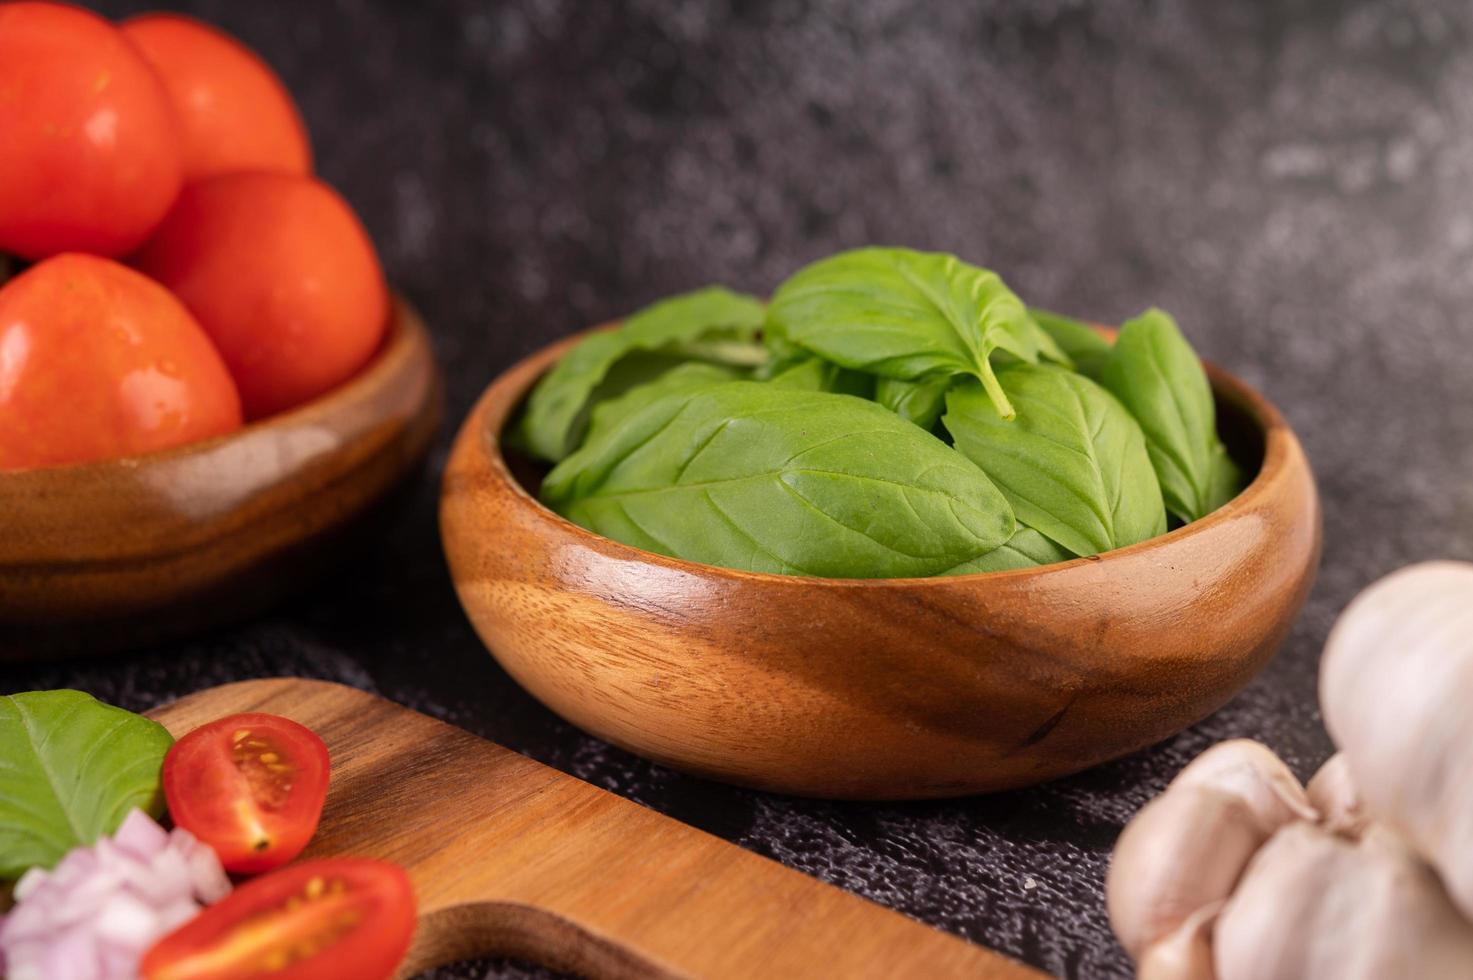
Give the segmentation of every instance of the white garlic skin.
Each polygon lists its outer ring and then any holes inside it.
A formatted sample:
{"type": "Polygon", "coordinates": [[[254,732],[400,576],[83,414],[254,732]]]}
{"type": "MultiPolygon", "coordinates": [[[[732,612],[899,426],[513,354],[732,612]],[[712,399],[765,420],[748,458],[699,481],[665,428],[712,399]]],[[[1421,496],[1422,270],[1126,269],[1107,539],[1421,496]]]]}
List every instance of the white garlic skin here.
{"type": "Polygon", "coordinates": [[[1216,744],[1201,754],[1180,772],[1167,790],[1188,786],[1202,786],[1240,797],[1256,815],[1268,834],[1295,819],[1316,820],[1318,816],[1303,787],[1288,766],[1266,746],[1248,739],[1235,739],[1216,744]]]}
{"type": "Polygon", "coordinates": [[[1371,817],[1392,826],[1436,867],[1463,914],[1473,919],[1473,565],[1460,562],[1432,562],[1409,567],[1384,578],[1360,594],[1340,617],[1329,638],[1321,668],[1320,695],[1327,728],[1346,758],[1350,777],[1371,817]]]}
{"type": "Polygon", "coordinates": [[[1300,822],[1285,827],[1258,852],[1214,925],[1212,948],[1218,980],[1452,980],[1473,974],[1473,927],[1458,914],[1435,875],[1390,834],[1371,833],[1358,845],[1316,825],[1300,822]]]}
{"type": "Polygon", "coordinates": [[[1137,980],[1217,980],[1211,945],[1212,926],[1224,903],[1217,902],[1198,910],[1176,929],[1147,948],[1137,963],[1137,980]]]}
{"type": "Polygon", "coordinates": [[[1350,839],[1360,839],[1370,821],[1350,771],[1348,760],[1343,753],[1337,753],[1324,763],[1307,785],[1307,794],[1311,804],[1319,813],[1321,826],[1350,839]]]}
{"type": "Polygon", "coordinates": [[[1131,956],[1139,962],[1150,947],[1172,934],[1197,912],[1226,900],[1251,859],[1270,834],[1252,811],[1239,797],[1200,786],[1175,787],[1148,803],[1126,827],[1115,847],[1106,881],[1107,910],[1115,933],[1131,956]]]}

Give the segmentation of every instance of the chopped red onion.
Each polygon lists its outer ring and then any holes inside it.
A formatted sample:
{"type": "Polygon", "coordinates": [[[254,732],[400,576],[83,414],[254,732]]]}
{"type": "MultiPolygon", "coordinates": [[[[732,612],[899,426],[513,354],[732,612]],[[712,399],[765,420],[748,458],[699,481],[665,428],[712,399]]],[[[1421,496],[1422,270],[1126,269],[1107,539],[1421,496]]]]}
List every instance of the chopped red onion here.
{"type": "Polygon", "coordinates": [[[214,851],[183,829],[166,831],[140,810],[134,809],[111,838],[102,838],[93,846],[73,849],[52,870],[30,869],[14,888],[15,908],[0,920],[0,971],[9,980],[136,980],[140,958],[158,939],[197,914],[201,906],[220,900],[231,887],[214,851]]]}

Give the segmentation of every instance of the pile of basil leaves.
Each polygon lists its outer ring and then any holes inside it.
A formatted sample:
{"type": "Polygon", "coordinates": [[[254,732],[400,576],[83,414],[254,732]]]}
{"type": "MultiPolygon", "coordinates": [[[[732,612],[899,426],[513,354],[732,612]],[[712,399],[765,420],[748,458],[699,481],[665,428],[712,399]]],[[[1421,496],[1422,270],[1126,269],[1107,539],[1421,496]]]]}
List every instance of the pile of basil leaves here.
{"type": "Polygon", "coordinates": [[[1201,362],[1170,316],[1154,308],[1123,325],[1113,346],[1081,322],[1028,308],[995,274],[946,254],[864,247],[809,264],[782,284],[768,303],[715,286],[665,300],[578,344],[535,386],[510,441],[525,452],[553,464],[540,493],[547,506],[591,531],[659,554],[743,570],[829,577],[913,577],[1027,568],[1121,548],[1166,532],[1169,514],[1184,524],[1208,514],[1240,491],[1242,477],[1217,435],[1214,402],[1201,362]]]}

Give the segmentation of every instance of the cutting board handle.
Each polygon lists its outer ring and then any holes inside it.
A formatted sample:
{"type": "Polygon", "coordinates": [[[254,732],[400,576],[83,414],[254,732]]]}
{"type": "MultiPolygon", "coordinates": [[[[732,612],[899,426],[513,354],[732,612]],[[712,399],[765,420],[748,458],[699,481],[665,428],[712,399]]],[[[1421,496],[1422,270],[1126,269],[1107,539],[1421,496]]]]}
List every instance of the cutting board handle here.
{"type": "Polygon", "coordinates": [[[596,978],[657,978],[694,976],[689,972],[673,971],[638,955],[638,942],[623,942],[592,934],[576,923],[545,909],[505,902],[485,902],[447,908],[422,919],[412,959],[425,965],[405,964],[412,969],[400,972],[404,978],[430,965],[488,956],[505,956],[596,978]]]}

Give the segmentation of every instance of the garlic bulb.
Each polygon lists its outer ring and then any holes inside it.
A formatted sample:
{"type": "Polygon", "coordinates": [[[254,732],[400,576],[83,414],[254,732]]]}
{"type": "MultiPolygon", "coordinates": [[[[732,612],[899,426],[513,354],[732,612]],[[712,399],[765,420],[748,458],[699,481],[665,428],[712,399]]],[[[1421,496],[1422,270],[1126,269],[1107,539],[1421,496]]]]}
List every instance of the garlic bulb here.
{"type": "Polygon", "coordinates": [[[1266,746],[1248,739],[1236,739],[1214,745],[1195,759],[1178,774],[1167,791],[1186,786],[1203,786],[1240,797],[1269,833],[1296,818],[1314,821],[1318,816],[1299,781],[1285,763],[1266,746]]]}
{"type": "Polygon", "coordinates": [[[1368,827],[1369,819],[1350,773],[1348,761],[1343,753],[1337,753],[1324,763],[1307,785],[1307,793],[1310,803],[1319,813],[1322,826],[1349,839],[1358,839],[1368,827]]]}
{"type": "Polygon", "coordinates": [[[1278,828],[1294,820],[1318,818],[1304,790],[1287,766],[1264,745],[1241,739],[1215,745],[1185,767],[1163,794],[1146,806],[1128,826],[1117,844],[1106,883],[1108,908],[1113,928],[1124,946],[1139,963],[1142,974],[1169,980],[1188,980],[1201,974],[1200,963],[1210,953],[1203,912],[1225,901],[1255,852],[1278,828]]]}
{"type": "Polygon", "coordinates": [[[1282,829],[1257,854],[1214,925],[1212,947],[1218,980],[1382,980],[1389,977],[1434,980],[1467,977],[1473,968],[1473,927],[1458,914],[1435,875],[1389,834],[1373,832],[1357,845],[1313,824],[1297,822],[1282,829]]]}
{"type": "Polygon", "coordinates": [[[1270,833],[1241,798],[1198,785],[1172,788],[1142,809],[1126,828],[1117,843],[1106,880],[1107,909],[1113,929],[1130,955],[1140,962],[1150,947],[1172,935],[1196,913],[1227,898],[1246,866],[1270,833]]]}
{"type": "Polygon", "coordinates": [[[1465,914],[1473,919],[1473,709],[1473,564],[1435,561],[1406,568],[1379,581],[1356,598],[1341,617],[1330,635],[1321,669],[1320,694],[1327,727],[1346,758],[1350,776],[1369,812],[1398,831],[1439,869],[1451,895],[1465,914]]]}

